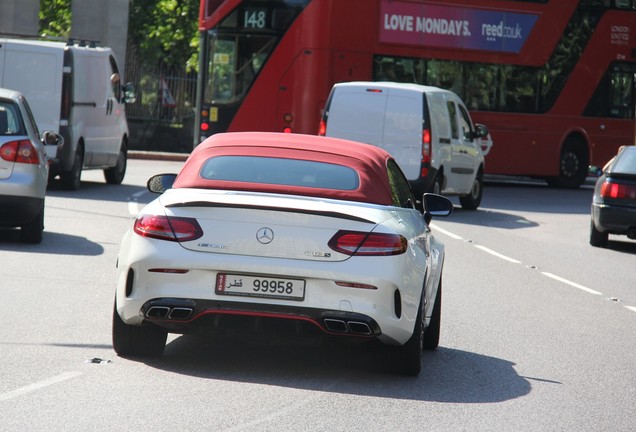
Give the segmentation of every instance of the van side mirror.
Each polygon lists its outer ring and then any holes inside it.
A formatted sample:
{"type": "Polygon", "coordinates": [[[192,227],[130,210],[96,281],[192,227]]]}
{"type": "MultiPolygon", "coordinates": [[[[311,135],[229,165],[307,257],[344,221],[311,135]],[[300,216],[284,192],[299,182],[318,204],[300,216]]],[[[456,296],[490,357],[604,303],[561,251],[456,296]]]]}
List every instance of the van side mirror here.
{"type": "Polygon", "coordinates": [[[136,92],[135,85],[130,82],[123,86],[122,85],[123,94],[124,92],[124,97],[123,99],[124,103],[135,103],[136,101],[136,92]]]}
{"type": "Polygon", "coordinates": [[[159,174],[153,176],[148,180],[147,185],[147,189],[151,192],[161,194],[167,190],[171,188],[178,174],[159,174]]]}
{"type": "Polygon", "coordinates": [[[474,134],[472,138],[474,139],[479,138],[484,138],[488,136],[489,132],[488,128],[485,125],[481,124],[475,124],[475,129],[474,134]]]}
{"type": "Polygon", "coordinates": [[[64,142],[64,138],[60,135],[54,132],[50,131],[44,131],[42,135],[42,143],[47,146],[55,146],[60,147],[62,146],[64,142]]]}

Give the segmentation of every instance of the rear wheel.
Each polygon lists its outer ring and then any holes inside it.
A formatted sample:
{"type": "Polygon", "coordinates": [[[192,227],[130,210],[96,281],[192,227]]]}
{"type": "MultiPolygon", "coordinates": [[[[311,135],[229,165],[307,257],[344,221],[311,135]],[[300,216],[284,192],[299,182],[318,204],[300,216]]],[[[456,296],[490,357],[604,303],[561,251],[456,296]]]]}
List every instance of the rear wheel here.
{"type": "Polygon", "coordinates": [[[427,350],[435,350],[439,345],[441,321],[442,283],[440,278],[437,294],[435,301],[431,318],[429,324],[424,333],[423,340],[423,348],[427,350]]]}
{"type": "Polygon", "coordinates": [[[44,225],[44,201],[42,207],[34,219],[29,223],[25,225],[21,226],[20,235],[20,240],[25,243],[39,244],[42,241],[44,225]]]}
{"type": "Polygon", "coordinates": [[[115,305],[113,312],[112,337],[113,347],[116,353],[121,356],[140,357],[160,357],[163,353],[167,337],[167,331],[153,325],[144,325],[138,326],[126,324],[121,318],[115,305]]]}
{"type": "Polygon", "coordinates": [[[422,354],[424,346],[424,328],[422,308],[420,303],[420,307],[417,316],[413,333],[409,340],[404,345],[397,347],[391,347],[396,349],[396,364],[395,364],[398,374],[408,376],[418,376],[421,370],[422,354]]]}
{"type": "Polygon", "coordinates": [[[608,233],[597,230],[595,226],[593,221],[591,221],[590,236],[590,245],[597,247],[607,247],[608,241],[608,233]]]}
{"type": "Polygon", "coordinates": [[[115,166],[104,170],[105,179],[108,184],[121,184],[124,178],[126,172],[127,164],[127,152],[126,143],[122,142],[120,150],[117,161],[115,166]]]}
{"type": "Polygon", "coordinates": [[[546,181],[551,187],[566,188],[577,188],[584,183],[588,173],[589,165],[589,158],[586,146],[579,139],[573,138],[568,138],[564,143],[559,162],[559,176],[555,178],[551,178],[546,181]]]}
{"type": "Polygon", "coordinates": [[[481,202],[483,194],[483,174],[481,170],[480,170],[474,180],[469,194],[465,195],[459,197],[460,203],[463,209],[468,210],[476,210],[479,206],[481,202]]]}
{"type": "Polygon", "coordinates": [[[64,172],[60,174],[61,181],[64,188],[70,190],[79,190],[81,183],[81,175],[83,166],[84,156],[82,147],[79,145],[75,153],[73,165],[69,171],[64,172]]]}

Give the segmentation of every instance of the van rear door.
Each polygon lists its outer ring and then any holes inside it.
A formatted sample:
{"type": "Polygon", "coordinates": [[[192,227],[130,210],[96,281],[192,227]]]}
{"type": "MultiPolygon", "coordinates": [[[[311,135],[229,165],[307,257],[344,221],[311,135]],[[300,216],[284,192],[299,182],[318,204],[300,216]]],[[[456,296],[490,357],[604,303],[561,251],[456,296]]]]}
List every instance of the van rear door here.
{"type": "Polygon", "coordinates": [[[412,181],[420,179],[422,164],[422,135],[425,125],[423,93],[411,90],[390,88],[386,105],[381,147],[382,147],[393,156],[407,178],[412,181]]]}
{"type": "Polygon", "coordinates": [[[383,132],[385,108],[388,94],[385,89],[357,86],[337,85],[330,99],[325,135],[331,137],[342,138],[374,145],[381,146],[381,139],[383,132]]]}

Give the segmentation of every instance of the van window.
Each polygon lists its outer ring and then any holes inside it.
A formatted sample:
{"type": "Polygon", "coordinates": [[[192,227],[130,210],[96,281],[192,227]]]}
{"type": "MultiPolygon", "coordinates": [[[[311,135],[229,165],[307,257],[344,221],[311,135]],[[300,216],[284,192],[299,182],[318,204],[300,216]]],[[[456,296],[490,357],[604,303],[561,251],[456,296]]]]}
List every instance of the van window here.
{"type": "Polygon", "coordinates": [[[471,134],[472,130],[472,126],[469,115],[466,111],[464,107],[458,104],[460,114],[459,118],[460,126],[462,130],[462,137],[469,140],[472,140],[471,134]]]}
{"type": "Polygon", "coordinates": [[[451,133],[452,139],[459,139],[459,130],[457,120],[457,111],[455,103],[452,101],[448,101],[447,104],[451,125],[451,133]]]}

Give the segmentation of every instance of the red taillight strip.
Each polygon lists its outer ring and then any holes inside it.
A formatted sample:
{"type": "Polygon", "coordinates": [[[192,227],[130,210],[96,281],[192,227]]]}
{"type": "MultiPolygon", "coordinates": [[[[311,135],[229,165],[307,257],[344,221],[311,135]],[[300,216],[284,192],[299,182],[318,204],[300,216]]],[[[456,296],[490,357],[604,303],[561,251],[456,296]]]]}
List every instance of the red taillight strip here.
{"type": "Polygon", "coordinates": [[[379,289],[375,286],[366,284],[354,283],[347,282],[341,281],[335,281],[336,285],[343,287],[362,289],[376,290],[379,289]]]}
{"type": "Polygon", "coordinates": [[[195,218],[171,217],[156,215],[141,215],[135,221],[134,228],[134,232],[141,236],[146,237],[179,242],[190,241],[202,237],[203,231],[195,218]]]}
{"type": "Polygon", "coordinates": [[[636,185],[631,185],[621,184],[610,181],[605,181],[601,187],[600,195],[605,198],[620,199],[636,199],[636,185]]]}
{"type": "Polygon", "coordinates": [[[333,236],[328,245],[331,249],[344,254],[354,256],[385,256],[403,254],[408,248],[408,243],[405,237],[398,234],[372,233],[345,231],[340,231],[333,236]]]}

